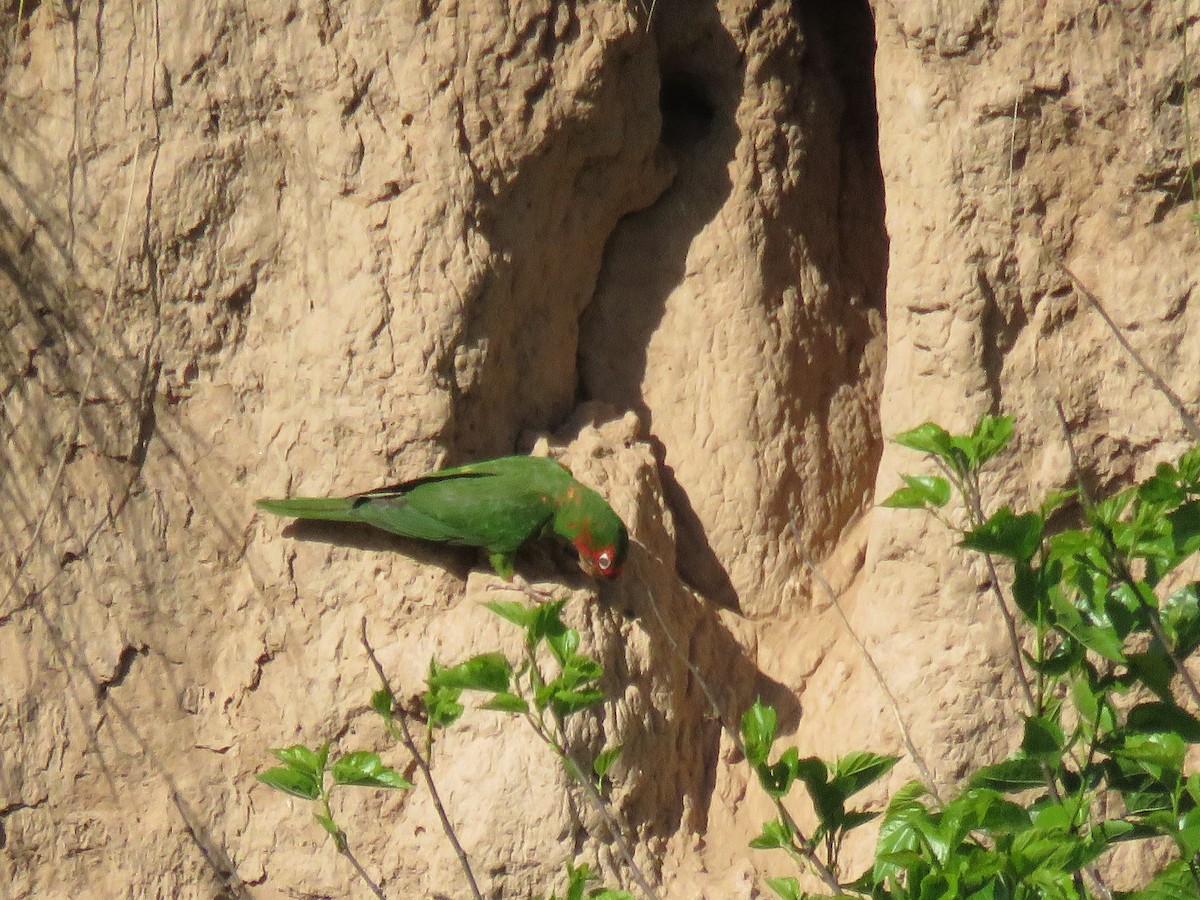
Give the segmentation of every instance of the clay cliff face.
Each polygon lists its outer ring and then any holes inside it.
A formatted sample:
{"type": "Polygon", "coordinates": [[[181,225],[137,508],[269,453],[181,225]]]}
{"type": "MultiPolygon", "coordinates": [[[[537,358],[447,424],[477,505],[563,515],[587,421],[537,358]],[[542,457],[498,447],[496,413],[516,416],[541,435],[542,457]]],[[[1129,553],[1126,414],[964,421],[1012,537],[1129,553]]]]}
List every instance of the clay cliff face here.
{"type": "MultiPolygon", "coordinates": [[[[0,879],[12,897],[350,896],[363,889],[305,807],[253,781],[274,747],[331,740],[346,750],[389,747],[366,701],[377,682],[357,636],[361,619],[400,693],[419,693],[429,663],[515,645],[515,633],[483,608],[498,583],[471,553],[422,549],[363,531],[287,530],[253,512],[259,495],[350,493],[470,459],[533,449],[554,454],[612,502],[636,540],[625,578],[601,589],[546,551],[522,560],[529,579],[569,595],[568,617],[605,669],[612,700],[578,720],[568,737],[583,753],[622,743],[614,806],[638,838],[638,860],[670,897],[749,897],[780,861],[746,848],[767,812],[673,643],[712,681],[728,723],[757,695],[778,706],[783,729],[805,754],[898,749],[893,718],[846,627],[811,581],[789,525],[818,560],[896,695],[922,754],[943,782],[1006,752],[1015,691],[984,575],[919,515],[871,510],[916,461],[883,437],[931,418],[960,429],[988,410],[1015,414],[1019,440],[989,487],[1017,500],[1062,487],[1072,478],[1053,403],[1065,407],[1087,472],[1099,486],[1123,484],[1183,449],[1180,424],[1061,271],[1064,262],[1099,295],[1140,353],[1187,402],[1200,397],[1194,225],[1189,221],[1184,29],[1197,30],[1166,5],[1087,8],[1076,2],[876,3],[705,3],[323,4],[160,2],[140,5],[28,3],[0,10],[0,558],[9,577],[0,600],[0,879]]],[[[519,723],[478,711],[440,741],[435,775],[488,897],[548,894],[577,852],[616,884],[624,866],[596,823],[567,801],[562,772],[519,723]]],[[[352,796],[337,817],[390,897],[467,895],[425,791],[406,794],[352,796]]]]}

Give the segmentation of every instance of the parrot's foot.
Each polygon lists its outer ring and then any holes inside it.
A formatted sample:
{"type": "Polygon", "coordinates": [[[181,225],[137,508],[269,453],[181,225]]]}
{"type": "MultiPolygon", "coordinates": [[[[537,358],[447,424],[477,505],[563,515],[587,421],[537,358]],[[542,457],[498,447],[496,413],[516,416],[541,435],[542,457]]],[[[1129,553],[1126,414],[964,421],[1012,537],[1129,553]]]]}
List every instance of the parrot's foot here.
{"type": "Polygon", "coordinates": [[[551,602],[554,598],[552,594],[540,590],[534,587],[521,575],[514,573],[506,584],[489,584],[486,589],[490,591],[500,591],[517,590],[525,594],[537,603],[551,602]]]}

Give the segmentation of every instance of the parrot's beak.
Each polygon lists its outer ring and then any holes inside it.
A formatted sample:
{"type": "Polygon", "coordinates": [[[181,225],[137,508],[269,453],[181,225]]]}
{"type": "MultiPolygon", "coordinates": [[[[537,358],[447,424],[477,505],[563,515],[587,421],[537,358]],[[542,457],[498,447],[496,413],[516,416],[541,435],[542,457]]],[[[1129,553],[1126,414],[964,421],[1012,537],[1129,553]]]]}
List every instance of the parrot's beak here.
{"type": "Polygon", "coordinates": [[[580,567],[588,576],[596,577],[600,574],[598,569],[595,565],[590,557],[584,553],[580,553],[578,557],[580,567]]]}

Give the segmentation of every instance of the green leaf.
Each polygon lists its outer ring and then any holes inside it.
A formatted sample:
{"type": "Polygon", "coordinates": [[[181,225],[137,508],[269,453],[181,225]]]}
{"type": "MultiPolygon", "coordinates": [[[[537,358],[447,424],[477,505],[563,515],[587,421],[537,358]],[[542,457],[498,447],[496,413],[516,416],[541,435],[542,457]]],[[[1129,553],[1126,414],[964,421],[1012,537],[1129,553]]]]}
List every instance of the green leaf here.
{"type": "Polygon", "coordinates": [[[1081,721],[1088,724],[1089,728],[1094,728],[1099,714],[1099,703],[1096,694],[1087,677],[1080,677],[1072,684],[1071,691],[1072,699],[1081,721]]]}
{"type": "Polygon", "coordinates": [[[1089,517],[1090,523],[1110,530],[1119,523],[1122,516],[1128,508],[1135,495],[1136,489],[1131,488],[1119,492],[1095,504],[1091,509],[1089,517]]]}
{"type": "Polygon", "coordinates": [[[1083,663],[1086,658],[1086,649],[1077,641],[1069,637],[1061,642],[1048,656],[1039,661],[1025,654],[1026,658],[1035,670],[1045,675],[1055,678],[1062,676],[1083,663]]]}
{"type": "Polygon", "coordinates": [[[1129,711],[1126,721],[1126,727],[1130,732],[1139,733],[1167,732],[1176,734],[1189,743],[1200,743],[1200,721],[1194,716],[1173,703],[1154,701],[1139,704],[1129,711]]]}
{"type": "Polygon", "coordinates": [[[1076,623],[1069,626],[1063,625],[1064,630],[1090,650],[1111,661],[1120,663],[1126,661],[1123,651],[1123,644],[1119,636],[1113,628],[1108,626],[1094,626],[1081,623],[1076,623]]]}
{"type": "Polygon", "coordinates": [[[1191,798],[1192,802],[1200,805],[1200,773],[1192,772],[1187,778],[1185,785],[1187,795],[1191,798]]]}
{"type": "Polygon", "coordinates": [[[784,900],[801,900],[802,895],[800,886],[797,878],[790,877],[780,877],[768,878],[765,880],[767,885],[776,895],[784,900]]]}
{"type": "Polygon", "coordinates": [[[1185,860],[1176,860],[1166,865],[1150,883],[1140,890],[1128,895],[1127,900],[1196,900],[1200,887],[1185,860]]]}
{"type": "Polygon", "coordinates": [[[1138,601],[1134,592],[1127,589],[1124,583],[1115,586],[1112,590],[1093,598],[1094,604],[1091,609],[1084,610],[1085,615],[1099,627],[1111,629],[1116,638],[1122,642],[1138,625],[1143,616],[1138,608],[1138,601]]]}
{"type": "Polygon", "coordinates": [[[1110,844],[1124,840],[1139,839],[1145,835],[1135,834],[1135,824],[1122,819],[1111,819],[1100,822],[1093,826],[1092,831],[1102,839],[1110,844]]]}
{"type": "Polygon", "coordinates": [[[915,451],[925,453],[941,458],[949,458],[951,447],[951,439],[948,432],[933,422],[928,422],[916,428],[898,434],[892,439],[897,443],[915,451]]]}
{"type": "Polygon", "coordinates": [[[1193,582],[1171,593],[1160,606],[1160,616],[1162,627],[1174,646],[1175,653],[1181,657],[1189,656],[1200,644],[1200,586],[1193,582]]]}
{"type": "Polygon", "coordinates": [[[1184,857],[1191,857],[1200,852],[1200,807],[1195,807],[1179,817],[1178,828],[1174,836],[1182,851],[1184,857]]]}
{"type": "Polygon", "coordinates": [[[832,772],[832,783],[843,798],[847,799],[876,781],[887,773],[898,762],[898,756],[876,754],[864,751],[856,751],[843,756],[834,764],[832,772]]]}
{"type": "Polygon", "coordinates": [[[984,787],[1007,793],[1017,792],[1032,788],[1045,786],[1045,778],[1041,764],[1038,760],[1025,757],[1015,757],[993,765],[984,767],[976,771],[970,780],[971,787],[984,787]]]}
{"type": "Polygon", "coordinates": [[[559,664],[565,666],[570,658],[574,657],[580,643],[580,636],[577,630],[567,628],[561,632],[548,637],[547,642],[559,664]]]}
{"type": "Polygon", "coordinates": [[[1125,735],[1123,745],[1112,750],[1112,755],[1126,771],[1131,769],[1148,774],[1155,779],[1174,778],[1182,767],[1186,751],[1186,744],[1181,736],[1169,731],[1147,734],[1129,733],[1125,735]]]}
{"type": "Polygon", "coordinates": [[[1008,890],[996,879],[989,879],[985,885],[977,890],[965,896],[963,900],[1000,900],[1009,896],[1008,890]]]}
{"type": "Polygon", "coordinates": [[[593,771],[597,778],[602,780],[606,777],[612,766],[619,757],[622,748],[621,745],[617,745],[600,753],[593,762],[593,771]]]}
{"type": "Polygon", "coordinates": [[[512,670],[511,663],[503,654],[494,652],[477,655],[458,665],[447,668],[439,668],[430,675],[427,681],[431,689],[441,688],[453,690],[468,690],[498,692],[506,692],[509,687],[512,670]]]}
{"type": "Polygon", "coordinates": [[[1050,564],[1049,571],[1031,566],[1028,560],[1019,560],[1014,563],[1014,575],[1012,587],[1013,598],[1018,608],[1029,622],[1038,623],[1044,621],[1049,603],[1047,590],[1049,582],[1057,575],[1061,576],[1061,567],[1054,563],[1050,564]]]}
{"type": "Polygon", "coordinates": [[[1125,663],[1122,640],[1111,625],[1093,625],[1086,622],[1081,612],[1076,608],[1058,592],[1053,592],[1051,599],[1056,618],[1056,627],[1069,635],[1087,648],[1114,662],[1125,663]]]}
{"type": "Polygon", "coordinates": [[[528,712],[528,704],[523,698],[507,692],[498,692],[492,698],[482,705],[483,709],[502,712],[523,714],[528,712]]]}
{"type": "Polygon", "coordinates": [[[1185,492],[1177,485],[1177,474],[1172,466],[1165,464],[1159,466],[1156,474],[1139,485],[1137,489],[1137,498],[1144,503],[1173,507],[1183,503],[1186,498],[1185,492]]]}
{"type": "Polygon", "coordinates": [[[1065,505],[1066,503],[1075,499],[1079,493],[1078,488],[1072,488],[1068,490],[1056,491],[1049,493],[1043,501],[1039,508],[1039,512],[1044,521],[1065,505]]]}
{"type": "Polygon", "coordinates": [[[812,802],[822,829],[832,830],[843,826],[845,818],[845,798],[842,793],[830,780],[830,770],[826,763],[817,757],[806,757],[795,761],[795,776],[803,782],[812,802]]]}
{"type": "Polygon", "coordinates": [[[323,771],[328,752],[328,742],[320,750],[314,751],[302,745],[294,745],[288,748],[280,749],[270,749],[269,752],[282,762],[290,769],[297,772],[307,774],[318,780],[323,771]]]}
{"type": "Polygon", "coordinates": [[[880,813],[859,810],[856,810],[845,813],[839,826],[842,830],[848,832],[878,817],[880,813]]]}
{"type": "Polygon", "coordinates": [[[898,489],[879,505],[884,507],[920,509],[928,506],[938,508],[942,507],[950,500],[951,490],[948,480],[937,476],[924,476],[900,475],[906,486],[898,489]]]}
{"type": "Polygon", "coordinates": [[[1014,866],[1022,877],[1027,877],[1040,868],[1068,874],[1076,871],[1104,850],[1104,841],[1094,844],[1085,841],[1075,835],[1056,828],[1046,829],[1033,827],[1016,835],[1013,840],[1012,857],[1014,866]]]}
{"type": "Polygon", "coordinates": [[[1181,486],[1190,493],[1197,493],[1200,486],[1200,445],[1184,453],[1180,458],[1176,468],[1181,486]]]}
{"type": "Polygon", "coordinates": [[[1057,763],[1061,757],[1065,738],[1061,727],[1057,722],[1045,717],[1025,717],[1024,735],[1020,749],[1025,755],[1053,765],[1057,763]]]}
{"type": "Polygon", "coordinates": [[[534,706],[537,711],[542,712],[549,706],[558,687],[553,684],[549,685],[542,685],[535,689],[533,699],[534,706]]]}
{"type": "Polygon", "coordinates": [[[583,900],[586,882],[596,880],[600,877],[593,873],[587,863],[583,863],[579,868],[574,867],[570,861],[566,865],[568,876],[568,884],[566,900],[583,900]]]}
{"type": "Polygon", "coordinates": [[[483,604],[486,608],[499,616],[523,629],[527,628],[534,619],[535,611],[519,601],[494,601],[483,604]]]}
{"type": "Polygon", "coordinates": [[[309,800],[315,800],[320,794],[320,784],[316,776],[292,768],[276,767],[256,775],[257,780],[271,787],[291,795],[309,800]]]}
{"type": "Polygon", "coordinates": [[[565,659],[559,680],[561,684],[571,687],[577,687],[600,679],[603,675],[603,670],[598,662],[584,655],[574,654],[565,659]]]}
{"type": "Polygon", "coordinates": [[[535,691],[535,704],[539,710],[551,704],[560,717],[571,714],[605,699],[604,692],[593,686],[604,673],[597,662],[588,657],[576,654],[566,659],[561,674],[553,680],[535,691]]]}
{"type": "Polygon", "coordinates": [[[915,852],[923,846],[920,832],[931,825],[929,813],[920,799],[927,791],[918,780],[909,782],[893,794],[880,827],[873,873],[876,883],[882,882],[885,878],[897,875],[915,861],[908,854],[915,856],[918,862],[922,858],[915,852]]]}
{"type": "Polygon", "coordinates": [[[414,786],[392,768],[383,765],[379,754],[366,751],[347,753],[333,764],[333,776],[336,784],[395,789],[408,789],[414,786]]]}
{"type": "Polygon", "coordinates": [[[543,640],[550,638],[556,638],[564,634],[566,627],[561,618],[561,612],[566,603],[565,599],[540,604],[532,610],[532,619],[526,627],[528,643],[534,648],[543,640]]]}
{"type": "Polygon", "coordinates": [[[606,698],[602,690],[585,690],[581,691],[559,690],[553,694],[552,704],[555,711],[562,718],[601,702],[606,698]]]}
{"type": "Polygon", "coordinates": [[[394,698],[390,691],[385,686],[372,694],[370,704],[373,710],[383,718],[386,722],[390,723],[393,717],[392,712],[394,704],[394,698]]]}
{"type": "Polygon", "coordinates": [[[1129,654],[1126,661],[1130,675],[1150,689],[1162,700],[1171,701],[1170,683],[1175,673],[1173,664],[1168,656],[1160,650],[1150,650],[1146,652],[1129,654]]]}
{"type": "Polygon", "coordinates": [[[1176,553],[1180,559],[1190,555],[1200,549],[1200,501],[1193,500],[1188,502],[1166,515],[1166,518],[1176,553]]]}
{"type": "Polygon", "coordinates": [[[981,829],[995,835],[1016,833],[1029,827],[1031,823],[1030,814],[1025,808],[1004,798],[999,792],[989,788],[971,788],[947,805],[943,818],[943,830],[953,810],[960,809],[960,828],[966,828],[953,837],[954,844],[960,842],[970,830],[981,829]]]}
{"type": "Polygon", "coordinates": [[[798,752],[795,747],[790,747],[783,753],[778,761],[772,765],[762,763],[755,767],[762,787],[770,796],[779,798],[787,795],[797,775],[799,765],[798,752]]]}
{"type": "MultiPolygon", "coordinates": [[[[461,694],[461,689],[440,686],[430,688],[423,696],[428,721],[431,727],[447,727],[459,719],[464,711],[463,705],[458,702],[461,694]]],[[[435,661],[431,661],[430,679],[435,681],[440,672],[444,671],[435,661]]]]}
{"type": "Polygon", "coordinates": [[[777,720],[775,710],[771,707],[763,704],[757,698],[753,705],[743,714],[741,722],[741,733],[746,749],[747,760],[753,768],[766,763],[774,740],[777,720]]]}
{"type": "Polygon", "coordinates": [[[1044,522],[1036,513],[1026,513],[1017,517],[1008,507],[1002,507],[978,528],[966,534],[961,541],[961,546],[981,552],[997,554],[1021,561],[1030,561],[1040,546],[1044,522]]]}
{"type": "Polygon", "coordinates": [[[998,416],[984,415],[979,420],[971,436],[973,462],[977,466],[981,466],[991,459],[1007,445],[1013,433],[1013,420],[1011,416],[998,416]]]}
{"type": "Polygon", "coordinates": [[[1079,812],[1077,803],[1073,798],[1069,806],[1062,803],[1047,802],[1037,806],[1032,812],[1032,822],[1038,829],[1067,831],[1071,829],[1079,812]]]}
{"type": "Polygon", "coordinates": [[[1176,467],[1180,484],[1191,493],[1196,493],[1200,477],[1200,445],[1189,450],[1182,455],[1176,467]]]}
{"type": "MultiPolygon", "coordinates": [[[[915,850],[898,850],[891,852],[879,852],[876,856],[875,868],[886,873],[879,881],[884,881],[899,874],[910,874],[915,870],[919,871],[920,867],[929,865],[925,856],[915,850]]],[[[913,839],[919,843],[918,833],[912,830],[913,839]]],[[[871,874],[872,881],[875,881],[874,868],[871,874]]]]}
{"type": "Polygon", "coordinates": [[[792,838],[792,830],[781,820],[768,820],[764,825],[760,836],[752,840],[749,845],[752,849],[775,849],[790,846],[792,838]]]}
{"type": "MultiPolygon", "coordinates": [[[[1153,834],[1160,834],[1170,829],[1172,799],[1168,791],[1161,787],[1161,782],[1143,775],[1140,781],[1145,786],[1142,790],[1134,786],[1131,779],[1120,783],[1120,793],[1127,815],[1141,817],[1141,824],[1149,828],[1153,834]],[[1154,824],[1155,817],[1165,818],[1165,823],[1154,824]]],[[[1116,784],[1118,779],[1110,779],[1116,784]]]]}

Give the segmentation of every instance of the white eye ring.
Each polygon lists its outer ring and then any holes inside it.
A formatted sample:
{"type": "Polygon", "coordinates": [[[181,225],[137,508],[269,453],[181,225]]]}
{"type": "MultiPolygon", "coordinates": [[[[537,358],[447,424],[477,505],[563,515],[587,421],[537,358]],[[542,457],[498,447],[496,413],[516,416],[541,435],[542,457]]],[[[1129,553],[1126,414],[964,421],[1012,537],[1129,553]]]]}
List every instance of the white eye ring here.
{"type": "Polygon", "coordinates": [[[612,560],[608,552],[606,551],[598,555],[597,562],[601,570],[608,570],[612,564],[612,560]]]}

